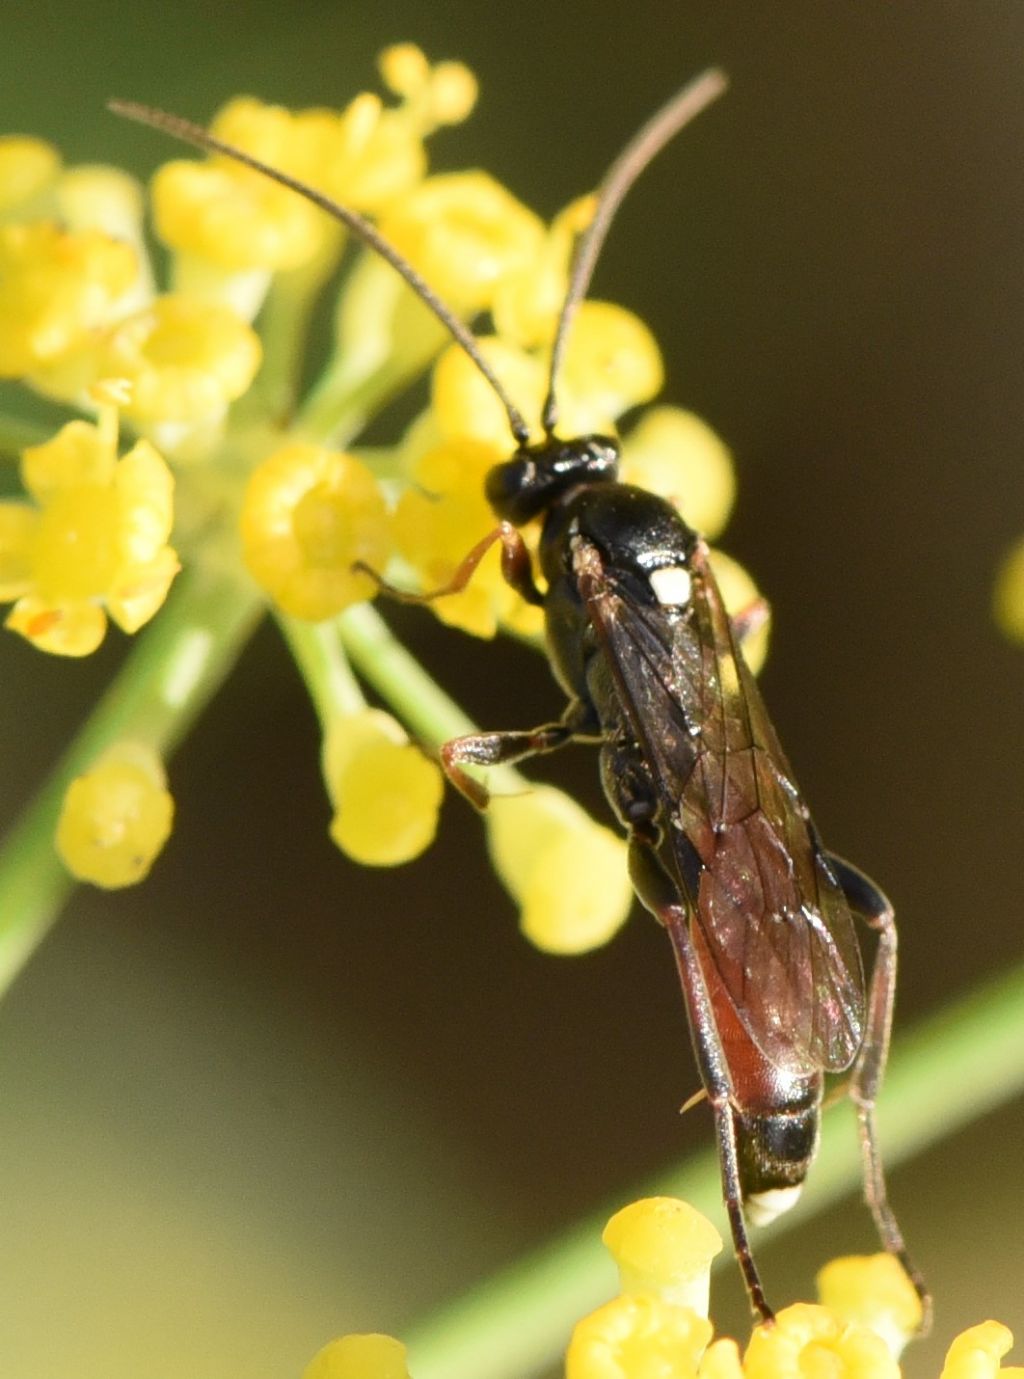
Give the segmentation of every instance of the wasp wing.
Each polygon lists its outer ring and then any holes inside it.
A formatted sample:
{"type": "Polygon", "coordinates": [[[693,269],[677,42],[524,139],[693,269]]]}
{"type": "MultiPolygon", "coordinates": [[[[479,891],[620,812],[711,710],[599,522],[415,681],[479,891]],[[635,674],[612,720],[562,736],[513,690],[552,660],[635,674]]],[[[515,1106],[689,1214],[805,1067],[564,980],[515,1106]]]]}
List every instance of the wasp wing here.
{"type": "Polygon", "coordinates": [[[860,1047],[864,1016],[864,978],[849,906],[819,845],[754,679],[740,653],[702,542],[691,557],[691,596],[684,608],[660,605],[630,577],[604,566],[595,547],[582,542],[576,559],[580,587],[620,699],[625,719],[641,746],[662,802],[667,827],[666,858],[715,968],[747,1032],[764,1055],[781,1070],[798,1073],[847,1068],[860,1047]]]}

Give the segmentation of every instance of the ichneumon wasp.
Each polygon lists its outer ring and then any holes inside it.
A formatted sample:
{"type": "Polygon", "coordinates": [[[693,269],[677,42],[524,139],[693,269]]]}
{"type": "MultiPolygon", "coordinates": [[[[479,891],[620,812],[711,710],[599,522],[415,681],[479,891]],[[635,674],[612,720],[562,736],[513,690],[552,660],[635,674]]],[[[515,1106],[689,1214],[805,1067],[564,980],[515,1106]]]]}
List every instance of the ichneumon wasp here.
{"type": "Polygon", "coordinates": [[[680,976],[698,1067],[714,1116],[724,1195],[737,1257],[756,1317],[772,1318],[749,1243],[746,1222],[767,1222],[795,1202],[816,1151],[826,1074],[848,1073],[847,1092],[857,1108],[866,1197],[884,1247],[901,1261],[929,1314],[928,1290],[911,1262],[887,1196],[873,1113],[888,1049],[895,993],[896,931],[890,901],[864,874],[823,848],[743,656],[742,643],[766,615],[761,604],[730,618],[710,569],[707,546],[667,500],[618,481],[619,445],[609,436],[558,437],[557,380],[575,310],[585,295],[613,215],[640,172],[677,132],[723,92],[727,80],[713,68],[689,83],[646,123],[610,167],[598,191],[593,219],[578,241],[553,343],[540,438],[536,440],[467,328],[400,254],[363,217],[183,119],[128,102],[112,102],[114,111],[236,160],[304,196],[347,227],[391,265],[441,321],[490,384],[507,413],[515,453],[490,471],[485,490],[500,525],[469,554],[446,589],[409,597],[418,602],[463,588],[488,547],[500,541],[504,576],[524,599],[543,608],[551,670],[569,699],[560,719],[528,731],[479,733],[447,743],[440,755],[449,780],[479,808],[487,794],[464,768],[518,762],[580,740],[598,744],[603,789],[628,838],[631,879],[638,898],[667,930],[680,976]],[[878,948],[869,981],[865,979],[853,915],[877,934],[878,948]],[[519,527],[540,517],[540,588],[519,527]]]}

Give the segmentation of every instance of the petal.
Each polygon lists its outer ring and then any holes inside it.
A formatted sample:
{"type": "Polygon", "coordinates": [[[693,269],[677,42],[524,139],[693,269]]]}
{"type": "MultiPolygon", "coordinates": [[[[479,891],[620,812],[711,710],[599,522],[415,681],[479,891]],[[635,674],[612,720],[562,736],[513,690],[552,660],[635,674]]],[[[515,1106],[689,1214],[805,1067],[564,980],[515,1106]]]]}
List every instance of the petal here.
{"type": "Polygon", "coordinates": [[[92,654],[104,639],[107,622],[106,614],[99,605],[83,600],[52,602],[31,595],[18,600],[6,619],[6,626],[18,632],[40,649],[52,654],[76,657],[92,654]]]}
{"type": "Polygon", "coordinates": [[[9,601],[19,598],[28,592],[31,582],[32,550],[39,520],[38,513],[27,504],[12,501],[0,503],[0,601],[9,601]]]}
{"type": "Polygon", "coordinates": [[[106,604],[111,619],[126,633],[132,634],[152,618],[165,601],[171,584],[181,567],[175,551],[165,546],[148,564],[133,566],[114,586],[107,595],[106,604]]]}
{"type": "Polygon", "coordinates": [[[139,442],[118,463],[114,479],[118,502],[119,543],[125,560],[142,563],[150,561],[166,542],[172,529],[174,481],[173,474],[157,450],[145,440],[139,442]]]}
{"type": "Polygon", "coordinates": [[[97,426],[80,419],[65,424],[49,441],[23,450],[21,474],[25,488],[44,506],[59,492],[85,485],[106,485],[114,475],[116,456],[110,443],[97,426]]]}

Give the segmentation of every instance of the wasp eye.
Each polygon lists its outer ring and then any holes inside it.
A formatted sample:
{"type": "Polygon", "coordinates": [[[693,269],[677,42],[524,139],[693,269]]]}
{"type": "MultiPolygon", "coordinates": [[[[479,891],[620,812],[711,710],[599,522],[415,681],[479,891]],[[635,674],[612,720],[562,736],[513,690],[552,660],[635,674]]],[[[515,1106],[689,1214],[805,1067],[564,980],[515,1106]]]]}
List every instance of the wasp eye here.
{"type": "Polygon", "coordinates": [[[525,523],[542,511],[548,500],[547,487],[538,481],[537,468],[532,459],[520,457],[493,466],[485,478],[485,494],[497,516],[518,526],[525,523]]]}

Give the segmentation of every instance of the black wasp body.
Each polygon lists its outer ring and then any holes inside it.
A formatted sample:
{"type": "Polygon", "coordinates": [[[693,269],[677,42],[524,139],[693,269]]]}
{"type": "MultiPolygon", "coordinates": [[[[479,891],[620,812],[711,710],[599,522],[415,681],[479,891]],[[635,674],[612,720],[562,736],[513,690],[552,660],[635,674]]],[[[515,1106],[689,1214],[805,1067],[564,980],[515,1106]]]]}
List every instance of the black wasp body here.
{"type": "Polygon", "coordinates": [[[825,1075],[852,1069],[849,1092],[858,1109],[867,1168],[867,1195],[886,1246],[899,1256],[917,1281],[887,1201],[874,1131],[873,1106],[887,1049],[895,985],[895,931],[890,903],[865,876],[822,848],[742,652],[742,641],[765,616],[760,605],[729,618],[711,568],[706,544],[668,501],[618,480],[618,446],[612,438],[593,436],[521,447],[512,459],[491,471],[486,491],[499,520],[506,576],[525,598],[544,607],[550,665],[570,700],[560,720],[530,731],[477,734],[448,743],[441,755],[450,778],[478,805],[485,798],[463,767],[515,762],[575,741],[598,741],[604,792],[628,835],[631,878],[638,896],[669,933],[681,978],[698,1066],[715,1115],[726,1199],[736,1249],[756,1311],[770,1315],[749,1247],[743,1214],[760,1225],[794,1202],[815,1153],[825,1075]],[[879,955],[867,995],[852,913],[880,932],[879,955]],[[541,516],[540,565],[547,591],[538,590],[517,525],[541,516]]]}
{"type": "Polygon", "coordinates": [[[743,640],[765,615],[760,605],[729,618],[703,542],[666,500],[618,481],[618,443],[609,437],[557,438],[555,385],[569,330],[616,209],[638,174],[673,135],[725,90],[724,76],[710,69],[685,87],[647,122],[612,165],[600,187],[591,224],[578,243],[552,349],[543,438],[537,443],[471,334],[400,254],[360,215],[176,116],[117,101],[115,110],[254,168],[318,205],[392,265],[465,350],[504,406],[517,450],[487,476],[487,495],[501,525],[469,554],[451,584],[425,598],[463,588],[488,547],[500,538],[506,578],[525,598],[544,607],[550,661],[569,702],[560,719],[530,731],[473,734],[445,745],[441,759],[452,782],[479,806],[487,794],[464,767],[517,761],[579,740],[598,742],[604,791],[628,836],[631,877],[638,897],[664,927],[673,945],[700,1074],[714,1114],[723,1186],[736,1251],[756,1315],[771,1317],[747,1238],[745,1219],[766,1220],[793,1203],[815,1153],[825,1074],[849,1071],[848,1091],[857,1111],[865,1171],[865,1194],[885,1248],[901,1260],[927,1309],[927,1290],[910,1261],[888,1202],[874,1124],[874,1105],[886,1059],[895,990],[897,933],[886,897],[856,869],[823,850],[742,653],[743,640]],[[856,914],[878,934],[878,951],[867,988],[852,926],[856,914]],[[519,526],[541,518],[540,566],[545,588],[539,589],[519,526]]]}

